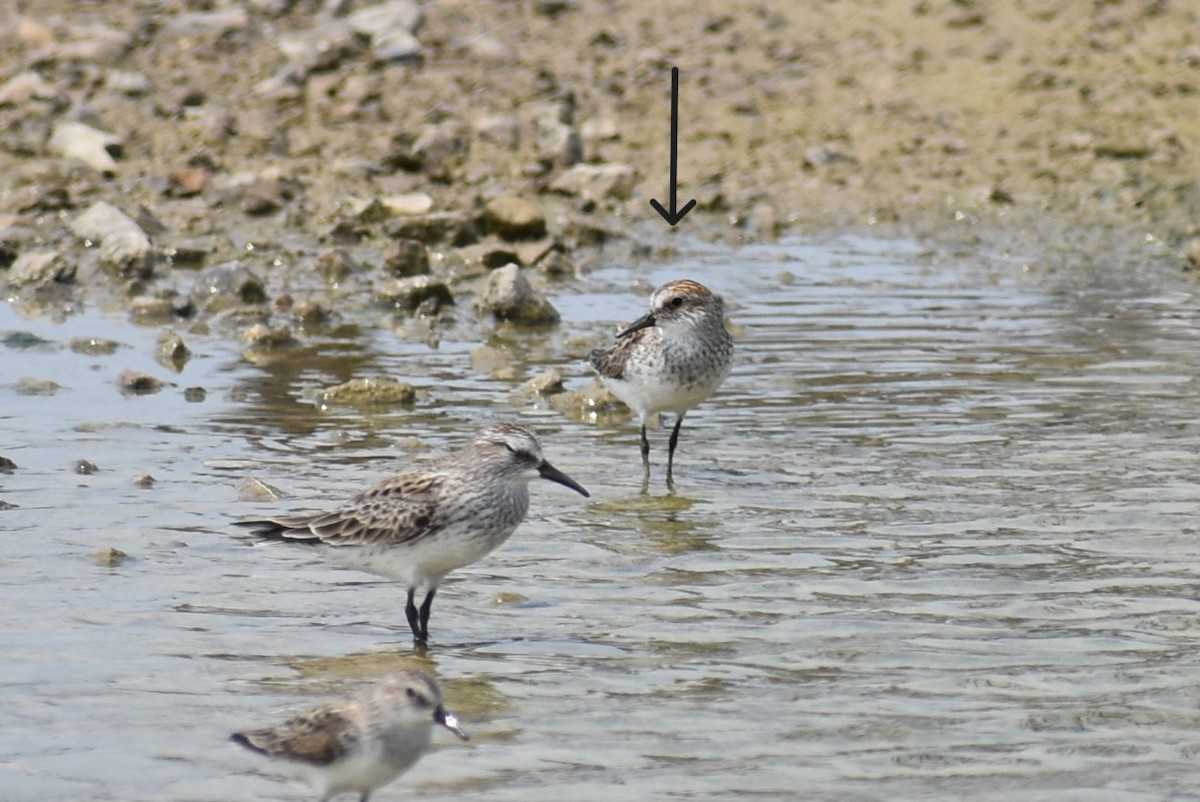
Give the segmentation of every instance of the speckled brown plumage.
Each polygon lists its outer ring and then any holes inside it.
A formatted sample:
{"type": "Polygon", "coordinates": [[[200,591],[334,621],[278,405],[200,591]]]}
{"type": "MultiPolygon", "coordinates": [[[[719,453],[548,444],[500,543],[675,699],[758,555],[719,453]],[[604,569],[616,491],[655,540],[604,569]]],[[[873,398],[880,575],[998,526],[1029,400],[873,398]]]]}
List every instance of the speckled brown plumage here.
{"type": "Polygon", "coordinates": [[[670,438],[667,477],[671,482],[674,455],[682,422],[687,412],[711,396],[727,377],[732,365],[733,342],[724,324],[723,300],[701,284],[687,279],[667,283],[653,293],[650,312],[622,331],[613,345],[591,351],[589,361],[607,387],[638,414],[641,424],[644,477],[649,478],[649,444],[646,434],[646,423],[652,415],[666,411],[676,413],[676,422],[670,438]]]}
{"type": "Polygon", "coordinates": [[[408,589],[406,616],[418,644],[428,640],[428,617],[438,585],[448,572],[479,560],[506,541],[526,515],[529,503],[528,482],[536,476],[554,481],[587,496],[588,492],[544,459],[539,441],[528,428],[504,421],[482,430],[469,447],[413,470],[385,479],[336,510],[236,522],[261,539],[315,545],[342,563],[403,582],[408,589]],[[427,592],[419,610],[414,596],[419,589],[427,592]]]}

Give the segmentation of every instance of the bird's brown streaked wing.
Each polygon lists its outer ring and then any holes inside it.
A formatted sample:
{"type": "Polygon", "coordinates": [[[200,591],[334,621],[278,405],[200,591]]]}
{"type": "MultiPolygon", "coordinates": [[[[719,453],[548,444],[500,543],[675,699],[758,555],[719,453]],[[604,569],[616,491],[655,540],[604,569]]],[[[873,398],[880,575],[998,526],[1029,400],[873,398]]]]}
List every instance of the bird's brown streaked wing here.
{"type": "Polygon", "coordinates": [[[312,517],[307,521],[307,529],[323,543],[334,546],[380,546],[400,544],[418,538],[434,528],[439,496],[446,478],[439,474],[422,473],[418,474],[402,474],[380,483],[355,498],[347,507],[312,517]]]}
{"type": "Polygon", "coordinates": [[[352,750],[359,737],[356,729],[340,708],[334,705],[328,705],[291,719],[276,728],[236,734],[234,738],[250,748],[273,757],[304,761],[316,765],[328,765],[352,750]]]}

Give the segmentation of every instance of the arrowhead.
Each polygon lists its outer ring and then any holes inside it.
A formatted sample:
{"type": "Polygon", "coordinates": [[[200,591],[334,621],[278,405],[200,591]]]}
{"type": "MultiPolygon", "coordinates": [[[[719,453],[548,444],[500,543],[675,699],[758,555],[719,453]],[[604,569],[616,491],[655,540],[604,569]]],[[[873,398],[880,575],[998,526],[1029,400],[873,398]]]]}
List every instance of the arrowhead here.
{"type": "Polygon", "coordinates": [[[696,204],[696,200],[691,200],[687,203],[677,213],[673,208],[670,212],[662,206],[657,200],[651,199],[650,203],[655,210],[673,227],[685,217],[696,204]]]}

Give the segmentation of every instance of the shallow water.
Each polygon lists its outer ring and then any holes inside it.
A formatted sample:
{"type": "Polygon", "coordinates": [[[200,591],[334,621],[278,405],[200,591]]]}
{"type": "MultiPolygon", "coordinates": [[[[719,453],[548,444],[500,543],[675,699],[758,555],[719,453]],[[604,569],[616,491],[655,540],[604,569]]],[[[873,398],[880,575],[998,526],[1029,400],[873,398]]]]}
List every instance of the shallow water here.
{"type": "Polygon", "coordinates": [[[155,330],[88,308],[53,322],[0,305],[0,452],[19,467],[1,480],[0,571],[4,594],[0,800],[290,800],[309,797],[225,740],[234,728],[265,723],[405,661],[434,670],[473,739],[467,746],[441,732],[437,751],[375,798],[534,800],[733,799],[1157,800],[1195,798],[1200,731],[1200,548],[1196,545],[1200,498],[1200,299],[1193,284],[1162,277],[1135,282],[1024,277],[1018,262],[941,259],[905,243],[847,240],[824,244],[792,242],[731,252],[704,246],[663,267],[601,270],[554,290],[565,321],[552,333],[490,335],[464,311],[433,348],[422,331],[356,310],[338,327],[310,335],[303,357],[252,365],[223,336],[183,331],[195,355],[178,376],[152,361],[155,330]],[[517,416],[541,432],[549,459],[593,492],[589,501],[548,482],[535,486],[531,517],[508,544],[484,561],[450,576],[435,605],[429,657],[412,656],[399,586],[313,560],[304,550],[251,547],[229,524],[238,517],[328,505],[405,464],[462,443],[471,429],[498,416],[517,416]],[[636,426],[608,418],[599,423],[515,399],[512,389],[547,366],[563,366],[573,388],[587,383],[583,354],[646,307],[627,287],[688,275],[723,293],[738,331],[738,366],[719,395],[687,418],[672,493],[662,484],[666,431],[653,433],[655,475],[642,496],[636,426]],[[314,387],[381,372],[410,380],[425,392],[415,407],[368,413],[303,401],[314,387]],[[153,396],[122,397],[116,375],[131,367],[172,382],[153,396]],[[110,356],[82,356],[64,345],[70,337],[108,337],[124,345],[110,356]],[[244,501],[238,484],[249,475],[284,490],[278,502],[244,501]],[[483,339],[515,355],[516,369],[494,368],[475,351],[483,339]],[[52,396],[20,395],[14,382],[26,375],[65,386],[52,396]],[[110,546],[130,555],[112,568],[92,556],[110,546]],[[73,472],[78,458],[99,466],[92,476],[73,472]]]}

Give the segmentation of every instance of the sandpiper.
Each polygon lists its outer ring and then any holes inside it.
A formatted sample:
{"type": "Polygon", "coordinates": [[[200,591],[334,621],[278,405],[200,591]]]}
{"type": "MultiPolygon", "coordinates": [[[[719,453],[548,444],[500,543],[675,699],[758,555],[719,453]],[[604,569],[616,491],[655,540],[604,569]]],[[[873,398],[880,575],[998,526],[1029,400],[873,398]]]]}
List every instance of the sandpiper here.
{"type": "Polygon", "coordinates": [[[563,485],[587,497],[590,493],[544,458],[539,440],[530,429],[510,422],[499,422],[480,431],[469,446],[418,469],[406,471],[378,483],[334,511],[236,522],[261,539],[293,542],[322,547],[326,554],[343,564],[405,583],[407,590],[406,616],[417,645],[422,648],[428,641],[430,611],[439,584],[449,572],[479,560],[504,543],[524,519],[529,505],[528,483],[537,476],[563,485]],[[426,593],[419,609],[416,605],[416,592],[426,593]]]}
{"type": "Polygon", "coordinates": [[[368,802],[371,792],[401,775],[417,761],[429,745],[434,723],[444,726],[465,741],[468,737],[453,714],[445,712],[439,687],[431,677],[421,671],[404,669],[394,672],[372,687],[293,717],[278,726],[235,733],[230,740],[273,759],[276,766],[291,776],[308,781],[324,802],[343,792],[359,792],[361,802],[368,802]]]}
{"type": "Polygon", "coordinates": [[[731,369],[733,341],[724,324],[723,299],[698,282],[686,279],[668,282],[652,294],[650,312],[619,333],[615,345],[591,351],[589,361],[607,387],[638,414],[641,424],[641,448],[645,482],[649,477],[649,443],[646,433],[647,420],[654,414],[665,411],[676,413],[676,420],[669,442],[667,480],[672,481],[673,461],[681,425],[687,412],[712,395],[727,377],[731,369]]]}

